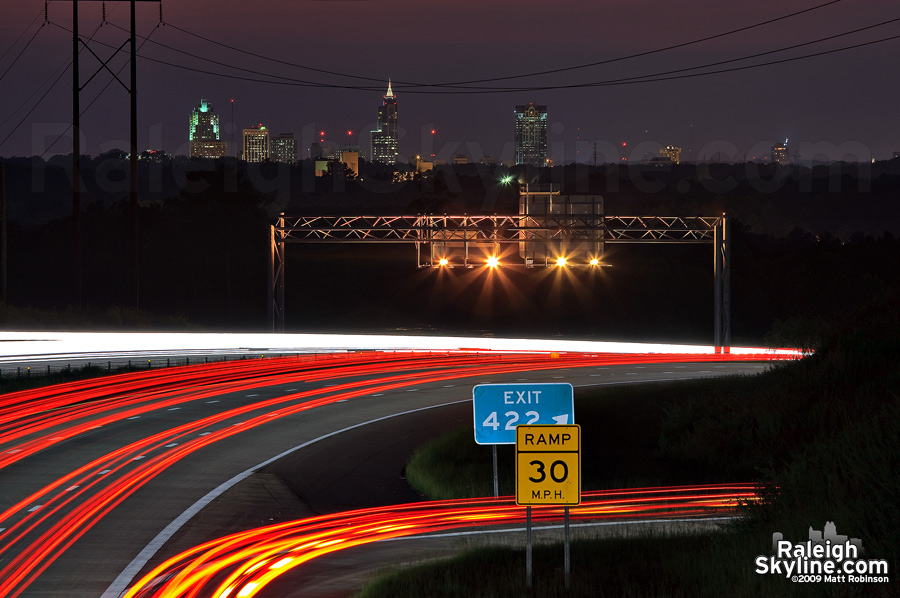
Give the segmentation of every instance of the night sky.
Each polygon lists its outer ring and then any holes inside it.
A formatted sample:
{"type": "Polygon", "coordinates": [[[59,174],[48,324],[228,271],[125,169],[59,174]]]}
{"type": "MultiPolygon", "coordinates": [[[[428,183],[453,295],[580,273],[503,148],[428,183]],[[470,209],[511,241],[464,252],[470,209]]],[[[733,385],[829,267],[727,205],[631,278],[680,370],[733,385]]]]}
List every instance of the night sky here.
{"type": "MultiPolygon", "coordinates": [[[[157,3],[138,2],[138,34],[152,35],[139,54],[202,70],[258,79],[273,75],[316,83],[368,89],[328,88],[255,82],[194,72],[139,59],[139,147],[187,154],[188,115],[201,98],[207,98],[219,113],[227,141],[234,123],[240,128],[261,122],[275,133],[292,132],[299,138],[300,155],[322,129],[330,142],[359,144],[365,149],[389,77],[398,98],[402,154],[430,153],[430,129],[434,126],[438,158],[464,152],[476,160],[485,154],[502,159],[512,158],[513,106],[530,102],[548,105],[550,154],[556,161],[590,161],[594,140],[598,144],[598,162],[607,161],[626,140],[632,160],[667,144],[682,146],[686,160],[722,155],[735,159],[765,156],[773,143],[789,137],[804,157],[884,159],[900,149],[900,121],[897,117],[899,39],[794,62],[715,75],[637,84],[470,94],[416,93],[438,89],[409,86],[493,78],[569,67],[628,56],[730,31],[825,3],[764,0],[748,3],[696,0],[684,2],[510,1],[427,2],[400,0],[340,1],[279,0],[162,2],[165,26],[160,27],[157,3]],[[311,71],[232,51],[175,28],[277,60],[355,76],[347,77],[311,71]],[[248,70],[241,71],[188,56],[186,52],[248,70]]],[[[43,26],[43,1],[5,2],[0,35],[0,140],[1,156],[70,153],[69,136],[48,148],[71,121],[71,34],[55,25],[71,28],[71,3],[61,0],[49,3],[50,25],[43,26]],[[26,116],[49,87],[46,97],[26,116]]],[[[843,0],[793,18],[697,44],[604,65],[475,85],[525,87],[583,84],[687,68],[774,50],[899,18],[897,0],[843,0]]],[[[84,109],[106,88],[83,117],[84,153],[96,154],[114,147],[128,149],[128,95],[104,71],[89,83],[81,96],[84,109]]],[[[899,21],[801,48],[716,67],[727,68],[815,53],[900,35],[899,21]]],[[[101,23],[101,2],[81,2],[80,33],[91,36],[101,23]]],[[[128,29],[129,2],[106,2],[109,22],[128,29]]],[[[106,24],[96,32],[96,39],[118,48],[128,33],[106,24]]],[[[81,54],[83,83],[98,68],[98,62],[86,51],[81,54]]],[[[127,54],[113,58],[112,66],[128,84],[127,54]]],[[[104,59],[114,50],[92,42],[91,48],[104,59]]]]}

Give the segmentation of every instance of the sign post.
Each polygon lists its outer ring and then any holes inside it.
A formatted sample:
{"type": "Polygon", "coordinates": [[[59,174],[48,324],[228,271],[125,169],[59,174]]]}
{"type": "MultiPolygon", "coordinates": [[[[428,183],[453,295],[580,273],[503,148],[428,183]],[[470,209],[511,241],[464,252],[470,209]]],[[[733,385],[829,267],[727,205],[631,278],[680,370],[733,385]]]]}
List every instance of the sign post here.
{"type": "Polygon", "coordinates": [[[516,448],[516,504],[527,506],[526,519],[526,588],[532,588],[531,513],[531,505],[565,505],[565,585],[569,589],[570,571],[570,561],[569,506],[581,504],[580,453],[580,425],[522,425],[515,428],[516,448]]]}

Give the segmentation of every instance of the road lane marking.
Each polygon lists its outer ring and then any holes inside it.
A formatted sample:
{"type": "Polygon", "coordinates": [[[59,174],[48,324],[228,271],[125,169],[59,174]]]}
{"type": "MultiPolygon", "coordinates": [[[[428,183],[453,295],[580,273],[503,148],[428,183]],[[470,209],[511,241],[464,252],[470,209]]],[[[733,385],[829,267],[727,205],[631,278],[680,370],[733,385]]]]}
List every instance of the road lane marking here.
{"type": "Polygon", "coordinates": [[[324,435],[287,450],[263,462],[253,466],[216,487],[187,509],[160,532],[122,571],[102,595],[101,598],[118,598],[126,589],[147,563],[177,531],[202,509],[226,491],[251,475],[258,470],[290,454],[326,439],[367,425],[418,412],[457,404],[470,402],[471,398],[411,410],[378,418],[350,426],[324,435]]]}
{"type": "MultiPolygon", "coordinates": [[[[324,435],[301,444],[250,468],[228,480],[209,492],[166,526],[122,571],[103,594],[100,598],[118,598],[129,586],[134,579],[151,559],[176,532],[201,510],[223,493],[251,475],[256,471],[288,455],[318,442],[363,426],[426,410],[469,402],[472,399],[465,399],[393,414],[344,428],[324,435]]],[[[630,384],[645,384],[649,381],[639,380],[613,381],[572,385],[576,387],[583,387],[630,384]]],[[[678,378],[654,379],[652,382],[662,382],[678,380],[678,378]]],[[[370,396],[383,396],[383,392],[370,396]]],[[[674,366],[681,369],[687,366],[674,366]]],[[[609,370],[604,367],[597,370],[609,370]]],[[[199,435],[210,434],[206,432],[199,435]]]]}

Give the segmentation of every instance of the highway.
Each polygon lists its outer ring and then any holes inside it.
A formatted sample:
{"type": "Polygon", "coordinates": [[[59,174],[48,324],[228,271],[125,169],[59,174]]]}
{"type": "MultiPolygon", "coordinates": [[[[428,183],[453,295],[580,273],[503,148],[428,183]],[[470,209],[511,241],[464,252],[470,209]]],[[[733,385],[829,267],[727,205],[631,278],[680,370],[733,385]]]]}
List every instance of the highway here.
{"type": "MultiPolygon", "coordinates": [[[[363,352],[251,360],[148,371],[95,382],[76,383],[56,390],[4,394],[0,406],[0,497],[0,596],[83,597],[119,596],[153,566],[197,544],[275,521],[294,522],[362,507],[382,507],[412,498],[395,478],[387,490],[374,491],[377,472],[366,472],[366,463],[378,461],[371,455],[406,447],[396,422],[416,421],[405,437],[414,439],[424,424],[439,427],[455,423],[452,417],[440,417],[441,410],[471,401],[471,388],[475,383],[528,381],[569,382],[578,387],[761,371],[769,360],[783,358],[773,354],[521,354],[458,352],[432,353],[363,352]],[[262,493],[276,500],[260,501],[250,514],[241,509],[227,517],[215,509],[241,489],[285,478],[270,472],[291,459],[316,450],[327,442],[339,448],[326,459],[353,475],[324,484],[328,468],[311,483],[272,487],[262,493]],[[365,428],[373,439],[365,446],[340,444],[341,436],[365,428]],[[393,421],[388,435],[379,440],[378,429],[393,421]]],[[[499,506],[485,506],[500,519],[499,506]]],[[[450,520],[441,529],[463,525],[450,520]]],[[[299,526],[307,534],[309,521],[299,526]]]]}

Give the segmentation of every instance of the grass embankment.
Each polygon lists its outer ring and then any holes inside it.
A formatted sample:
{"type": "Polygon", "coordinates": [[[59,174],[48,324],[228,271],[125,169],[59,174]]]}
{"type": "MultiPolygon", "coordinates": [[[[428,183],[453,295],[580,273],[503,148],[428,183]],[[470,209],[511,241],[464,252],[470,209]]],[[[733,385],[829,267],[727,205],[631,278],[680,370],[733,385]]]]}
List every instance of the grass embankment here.
{"type": "MultiPolygon", "coordinates": [[[[713,380],[691,380],[675,383],[613,386],[576,393],[575,407],[576,421],[582,426],[582,485],[585,490],[719,481],[723,479],[716,471],[672,458],[659,449],[660,428],[668,410],[689,403],[694,397],[709,396],[721,388],[721,382],[713,380]]],[[[406,469],[406,477],[411,485],[432,500],[493,495],[492,447],[474,443],[472,426],[468,425],[453,430],[417,450],[406,469]]],[[[498,450],[499,489],[502,496],[514,494],[514,445],[499,445],[498,450]]],[[[752,481],[752,468],[734,469],[728,481],[752,481]]],[[[749,378],[737,384],[750,384],[749,378]]]]}
{"type": "MultiPolygon", "coordinates": [[[[897,310],[886,310],[865,320],[831,328],[816,355],[757,376],[643,387],[609,388],[576,398],[577,421],[582,425],[583,488],[587,489],[710,481],[756,480],[778,490],[765,503],[753,507],[739,524],[713,536],[601,540],[572,544],[573,589],[568,595],[562,590],[561,547],[550,547],[546,557],[535,557],[535,573],[535,596],[860,596],[900,594],[897,569],[900,558],[900,325],[897,310]],[[888,560],[890,584],[831,583],[795,584],[781,576],[755,574],[756,555],[770,555],[773,531],[794,542],[806,539],[810,526],[821,530],[826,521],[834,521],[839,533],[862,539],[866,558],[888,560]]],[[[466,553],[446,563],[427,564],[392,573],[370,584],[361,597],[521,596],[524,576],[523,550],[486,548],[466,553]]],[[[430,497],[491,494],[490,448],[475,447],[468,427],[438,441],[413,457],[406,475],[430,497]],[[457,480],[456,487],[441,486],[435,479],[457,480]]],[[[501,493],[511,493],[511,456],[501,454],[500,460],[506,464],[501,493]]]]}

